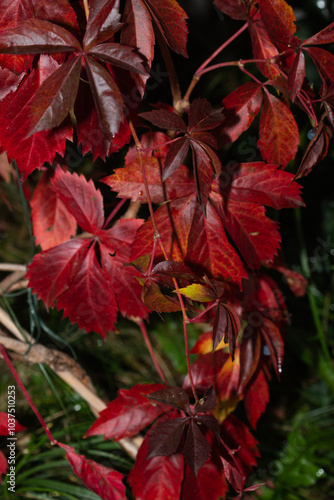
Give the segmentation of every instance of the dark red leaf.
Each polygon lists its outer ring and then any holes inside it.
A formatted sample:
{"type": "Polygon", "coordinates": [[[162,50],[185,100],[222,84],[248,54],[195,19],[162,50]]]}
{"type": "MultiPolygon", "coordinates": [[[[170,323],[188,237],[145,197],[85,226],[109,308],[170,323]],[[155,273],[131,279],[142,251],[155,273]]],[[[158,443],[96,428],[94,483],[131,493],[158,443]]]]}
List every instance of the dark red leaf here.
{"type": "Polygon", "coordinates": [[[292,7],[285,2],[285,0],[259,0],[259,7],[262,19],[271,38],[275,42],[282,43],[286,45],[294,47],[298,46],[298,41],[294,36],[296,29],[294,22],[296,19],[292,7]]]}
{"type": "Polygon", "coordinates": [[[209,412],[213,411],[216,407],[217,403],[217,397],[213,387],[210,387],[205,393],[201,399],[197,402],[194,408],[194,414],[198,414],[204,412],[209,412]]]}
{"type": "Polygon", "coordinates": [[[221,127],[218,130],[221,145],[237,140],[241,133],[248,129],[261,108],[262,102],[262,90],[259,84],[252,82],[248,82],[238,88],[226,97],[223,101],[225,120],[221,127]]]}
{"type": "Polygon", "coordinates": [[[83,42],[86,51],[90,50],[93,46],[103,42],[112,37],[121,26],[120,20],[121,16],[119,12],[119,0],[91,0],[89,6],[89,18],[83,42]]]}
{"type": "Polygon", "coordinates": [[[135,53],[131,47],[124,46],[117,43],[103,43],[105,44],[95,45],[89,52],[89,54],[102,60],[132,72],[147,75],[147,71],[145,69],[143,65],[143,59],[135,53]]]}
{"type": "Polygon", "coordinates": [[[244,329],[242,338],[240,344],[240,367],[239,386],[242,393],[244,389],[253,376],[258,366],[261,354],[261,339],[257,329],[248,324],[244,329]]]}
{"type": "Polygon", "coordinates": [[[102,500],[126,500],[125,490],[125,486],[122,481],[123,475],[117,471],[109,468],[92,460],[88,460],[82,455],[77,454],[72,447],[61,443],[57,444],[66,451],[67,458],[74,472],[83,482],[88,488],[100,496],[102,500]]]}
{"type": "Polygon", "coordinates": [[[13,27],[3,31],[0,35],[0,53],[5,54],[37,54],[81,50],[81,46],[77,39],[68,31],[61,27],[47,21],[36,19],[29,19],[13,27]]]}
{"type": "Polygon", "coordinates": [[[187,15],[176,0],[144,0],[158,29],[170,47],[176,52],[187,58],[187,52],[186,47],[188,30],[186,22],[187,15]]]}
{"type": "Polygon", "coordinates": [[[190,420],[184,447],[184,454],[185,460],[188,465],[194,473],[197,477],[198,472],[208,459],[210,455],[210,445],[204,436],[195,420],[192,419],[190,420]]]}
{"type": "Polygon", "coordinates": [[[185,137],[183,137],[178,139],[170,145],[167,153],[165,157],[163,174],[162,175],[162,180],[164,181],[174,172],[181,167],[185,160],[189,150],[189,140],[185,137]]]}
{"type": "Polygon", "coordinates": [[[66,139],[72,139],[72,127],[65,123],[60,127],[49,132],[43,131],[38,133],[27,139],[26,138],[29,126],[29,117],[31,104],[37,90],[41,84],[49,74],[58,68],[58,64],[49,56],[41,56],[37,70],[32,71],[30,75],[25,78],[16,92],[8,95],[0,102],[0,112],[2,119],[0,123],[1,151],[7,151],[9,160],[16,160],[23,179],[24,179],[33,171],[37,168],[41,169],[45,162],[52,164],[56,153],[58,153],[63,156],[65,149],[66,139]]]}
{"type": "Polygon", "coordinates": [[[48,0],[28,0],[28,4],[33,4],[33,13],[30,17],[36,16],[37,19],[47,20],[60,25],[64,27],[68,27],[77,29],[78,27],[76,15],[68,0],[59,0],[55,3],[48,0]]]}
{"type": "Polygon", "coordinates": [[[58,197],[65,205],[68,210],[75,218],[79,225],[83,230],[94,234],[102,228],[104,220],[103,201],[101,192],[95,188],[92,180],[88,181],[83,175],[78,176],[76,173],[64,172],[62,169],[58,168],[55,173],[52,183],[54,189],[58,197]]]}
{"type": "Polygon", "coordinates": [[[273,268],[282,274],[284,279],[293,293],[297,297],[301,297],[305,295],[307,291],[308,284],[308,280],[301,274],[286,267],[281,265],[277,265],[276,266],[274,262],[273,268]]]}
{"type": "MultiPolygon", "coordinates": [[[[142,153],[142,157],[155,157],[160,159],[164,158],[168,150],[170,139],[168,135],[164,133],[159,131],[155,132],[150,131],[150,132],[145,133],[140,137],[140,141],[143,148],[142,153]]],[[[135,161],[138,160],[138,152],[134,144],[129,147],[129,148],[125,158],[125,163],[126,165],[135,161]]]]}
{"type": "Polygon", "coordinates": [[[300,91],[305,78],[305,58],[301,49],[297,53],[293,63],[290,70],[288,77],[288,88],[290,92],[292,102],[294,102],[296,96],[300,91]]]}
{"type": "Polygon", "coordinates": [[[263,371],[260,369],[252,380],[247,389],[244,399],[244,404],[248,419],[252,427],[255,429],[258,421],[260,417],[265,411],[267,404],[269,401],[269,390],[267,381],[263,371]]]}
{"type": "Polygon", "coordinates": [[[46,250],[66,241],[76,234],[77,226],[75,218],[67,209],[63,202],[57,196],[51,184],[51,180],[50,171],[47,171],[39,181],[36,187],[32,198],[30,202],[32,213],[33,232],[36,240],[36,244],[40,245],[42,250],[46,250]]]}
{"type": "Polygon", "coordinates": [[[187,130],[186,125],[180,116],[173,112],[169,111],[165,109],[161,109],[159,110],[155,110],[147,112],[141,113],[140,116],[150,122],[154,125],[159,127],[163,129],[167,129],[177,131],[186,132],[187,130]]]}
{"type": "Polygon", "coordinates": [[[159,456],[147,459],[149,444],[149,434],[147,434],[138,452],[135,464],[129,475],[129,483],[132,489],[133,494],[136,500],[164,500],[169,499],[174,500],[180,498],[181,487],[184,471],[183,462],[183,455],[180,453],[169,456],[159,456]]]}
{"type": "Polygon", "coordinates": [[[125,437],[130,437],[137,434],[162,414],[170,409],[164,405],[155,403],[149,400],[146,396],[164,387],[160,384],[138,384],[127,390],[123,389],[119,390],[116,398],[112,402],[108,403],[107,408],[101,411],[100,415],[96,421],[87,432],[85,437],[103,434],[105,439],[114,439],[116,441],[125,437]]]}
{"type": "Polygon", "coordinates": [[[279,377],[282,370],[282,365],[284,353],[284,343],[279,329],[270,319],[263,317],[263,324],[260,326],[260,330],[263,337],[265,343],[269,349],[272,362],[277,375],[279,377]]]}
{"type": "Polygon", "coordinates": [[[225,232],[223,224],[211,204],[207,204],[207,217],[205,218],[199,206],[197,206],[193,220],[193,225],[189,232],[188,245],[188,249],[185,262],[201,268],[201,270],[210,276],[223,278],[224,280],[233,282],[240,285],[242,278],[246,276],[243,266],[240,259],[235,251],[228,241],[225,232]]]}
{"type": "Polygon", "coordinates": [[[142,294],[141,296],[144,303],[149,309],[155,311],[159,313],[164,312],[175,312],[181,310],[181,306],[177,298],[167,296],[163,294],[159,287],[154,281],[150,280],[146,280],[143,286],[142,294]]]}
{"type": "Polygon", "coordinates": [[[166,261],[156,264],[152,270],[152,275],[156,274],[166,276],[178,278],[193,279],[194,277],[193,272],[185,265],[179,262],[169,261],[166,261]]]}
{"type": "Polygon", "coordinates": [[[213,331],[212,335],[213,341],[213,350],[214,352],[223,338],[225,343],[229,342],[228,343],[230,352],[232,360],[234,360],[234,355],[236,344],[236,339],[240,329],[240,321],[238,316],[236,312],[231,307],[226,304],[218,304],[217,310],[213,327],[213,331]]]}
{"type": "Polygon", "coordinates": [[[332,137],[332,133],[330,129],[325,125],[323,121],[320,121],[318,126],[315,131],[315,134],[313,138],[310,142],[305,152],[295,177],[297,179],[301,178],[311,173],[315,166],[323,160],[327,153],[329,145],[330,140],[332,137]]]}
{"type": "Polygon", "coordinates": [[[81,59],[79,56],[71,59],[64,63],[41,84],[37,91],[31,104],[29,130],[26,136],[30,136],[37,132],[54,128],[61,124],[73,108],[78,89],[81,70],[81,59]]]}
{"type": "Polygon", "coordinates": [[[228,487],[221,467],[209,459],[201,468],[198,472],[197,478],[194,474],[191,469],[187,466],[185,470],[185,475],[182,490],[181,500],[220,500],[225,497],[228,491],[228,487]]]}
{"type": "Polygon", "coordinates": [[[168,420],[157,424],[152,430],[151,434],[150,434],[148,459],[158,456],[168,456],[174,454],[178,450],[185,427],[189,420],[189,417],[181,417],[168,420]]]}
{"type": "Polygon", "coordinates": [[[275,44],[271,40],[264,24],[262,20],[260,12],[256,12],[249,22],[249,32],[251,37],[254,59],[267,59],[269,62],[258,62],[257,65],[260,70],[266,78],[275,79],[280,73],[280,69],[274,64],[276,61],[276,56],[278,56],[279,52],[275,44]]]}
{"type": "Polygon", "coordinates": [[[86,57],[86,69],[92,92],[102,128],[105,137],[106,149],[107,153],[116,133],[118,132],[121,123],[124,119],[123,108],[123,100],[119,89],[112,77],[100,64],[90,57],[86,57]]]}
{"type": "Polygon", "coordinates": [[[200,132],[213,129],[217,127],[224,119],[223,109],[216,109],[212,108],[211,104],[205,99],[201,98],[197,98],[192,102],[190,106],[189,119],[189,132],[200,132]]]}
{"type": "Polygon", "coordinates": [[[317,45],[322,44],[333,43],[334,41],[334,22],[330,24],[325,28],[321,31],[317,33],[303,42],[302,45],[317,45]]]}
{"type": "Polygon", "coordinates": [[[262,156],[268,163],[272,163],[280,165],[284,167],[295,157],[300,140],[298,127],[293,115],[288,107],[282,101],[265,91],[264,100],[264,104],[261,116],[259,128],[260,138],[258,142],[258,146],[261,152],[262,156]]]}
{"type": "Polygon", "coordinates": [[[189,399],[187,394],[183,388],[177,387],[167,387],[169,388],[162,389],[150,394],[149,398],[164,404],[169,405],[184,411],[190,415],[189,399]]]}
{"type": "Polygon", "coordinates": [[[241,2],[238,0],[215,0],[214,3],[221,11],[234,19],[242,20],[246,20],[248,16],[248,11],[247,11],[245,2],[241,2]]]}

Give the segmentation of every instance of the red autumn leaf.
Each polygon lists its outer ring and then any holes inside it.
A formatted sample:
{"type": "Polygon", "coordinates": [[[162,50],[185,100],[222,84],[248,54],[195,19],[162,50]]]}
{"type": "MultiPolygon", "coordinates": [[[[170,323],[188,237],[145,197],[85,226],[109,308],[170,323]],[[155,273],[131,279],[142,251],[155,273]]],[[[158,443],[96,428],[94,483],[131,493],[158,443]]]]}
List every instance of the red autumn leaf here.
{"type": "Polygon", "coordinates": [[[328,82],[328,84],[334,83],[334,55],[328,51],[318,47],[308,47],[303,49],[309,54],[318,70],[319,74],[323,81],[328,82]]]}
{"type": "Polygon", "coordinates": [[[32,198],[30,202],[32,213],[33,232],[37,243],[41,246],[42,250],[46,250],[66,241],[76,234],[77,224],[73,215],[69,212],[64,204],[57,195],[51,184],[51,176],[47,171],[39,181],[36,187],[32,198]]]}
{"type": "Polygon", "coordinates": [[[225,497],[228,491],[228,486],[221,465],[209,459],[201,468],[198,472],[197,477],[194,474],[190,468],[186,465],[185,473],[180,500],[220,500],[225,497]]]}
{"type": "Polygon", "coordinates": [[[234,360],[234,356],[236,344],[236,339],[240,329],[240,321],[237,313],[233,310],[234,309],[226,304],[219,303],[217,310],[214,322],[212,335],[213,341],[213,351],[216,350],[222,339],[229,345],[229,349],[232,360],[234,360]]]}
{"type": "Polygon", "coordinates": [[[265,411],[267,404],[269,401],[269,389],[267,381],[263,371],[260,368],[254,377],[248,387],[243,401],[247,416],[251,426],[255,429],[258,421],[260,417],[265,411]]]}
{"type": "Polygon", "coordinates": [[[145,3],[149,11],[156,26],[170,47],[177,53],[187,57],[187,52],[186,47],[188,30],[186,22],[187,16],[185,12],[176,0],[144,0],[145,3]]]}
{"type": "Polygon", "coordinates": [[[249,22],[249,32],[251,37],[254,59],[267,59],[269,62],[258,62],[257,65],[260,70],[266,78],[274,79],[280,74],[280,70],[269,60],[275,61],[276,56],[278,56],[279,52],[275,44],[271,40],[261,17],[260,11],[253,15],[249,22]]]}
{"type": "Polygon", "coordinates": [[[155,110],[147,112],[141,113],[140,116],[150,122],[154,125],[159,127],[163,129],[167,129],[176,131],[187,132],[187,127],[181,117],[175,113],[165,109],[161,109],[159,110],[155,110]]]}
{"type": "Polygon", "coordinates": [[[307,175],[312,172],[315,166],[322,161],[327,154],[330,140],[332,137],[332,133],[329,127],[326,126],[323,121],[320,121],[317,128],[316,128],[314,137],[310,142],[305,152],[301,162],[298,168],[295,178],[298,179],[307,175]]]}
{"type": "MultiPolygon", "coordinates": [[[[145,133],[140,137],[140,141],[142,146],[142,156],[146,158],[152,156],[160,159],[164,158],[168,150],[170,139],[168,135],[162,132],[154,132],[150,131],[150,132],[145,133]]],[[[131,145],[128,150],[125,159],[125,165],[126,165],[135,161],[138,160],[138,152],[135,145],[131,145]]]]}
{"type": "Polygon", "coordinates": [[[91,460],[89,460],[82,455],[77,454],[72,447],[58,442],[57,444],[66,451],[67,458],[74,472],[83,482],[89,489],[99,495],[102,500],[126,500],[125,487],[122,481],[123,475],[117,471],[91,460]]]}
{"type": "Polygon", "coordinates": [[[259,0],[259,7],[262,19],[270,36],[273,41],[294,47],[298,46],[298,40],[294,36],[296,29],[294,22],[296,19],[292,7],[285,2],[285,0],[259,0]]]}
{"type": "Polygon", "coordinates": [[[52,181],[53,188],[59,198],[74,217],[79,225],[83,230],[94,234],[102,228],[104,220],[103,201],[101,192],[95,188],[92,180],[88,181],[83,175],[78,176],[76,173],[65,172],[59,168],[56,171],[52,181]]]}
{"type": "Polygon", "coordinates": [[[332,22],[332,23],[322,30],[306,40],[303,41],[302,45],[317,45],[322,44],[333,43],[334,41],[334,22],[332,22]]]}
{"type": "Polygon", "coordinates": [[[234,19],[242,20],[246,20],[248,16],[248,12],[246,8],[245,2],[240,3],[240,0],[215,0],[215,4],[221,11],[234,19]]]}
{"type": "Polygon", "coordinates": [[[261,338],[259,334],[258,329],[253,327],[249,324],[247,324],[244,329],[241,341],[240,342],[240,365],[239,386],[241,393],[252,378],[254,374],[257,369],[260,359],[261,355],[261,338]]]}
{"type": "Polygon", "coordinates": [[[222,103],[224,111],[225,119],[221,127],[219,127],[219,139],[221,146],[229,142],[233,142],[237,140],[241,133],[247,130],[260,110],[262,103],[262,90],[259,84],[252,82],[248,82],[238,88],[226,97],[222,103]]]}
{"type": "Polygon", "coordinates": [[[289,208],[293,208],[304,205],[300,195],[301,186],[297,183],[293,182],[294,176],[290,173],[283,170],[279,169],[277,165],[267,164],[263,162],[252,162],[248,163],[235,164],[214,182],[213,191],[216,193],[220,192],[227,197],[227,205],[229,199],[237,202],[239,201],[259,204],[269,206],[276,209],[289,208]]]}
{"type": "Polygon", "coordinates": [[[105,439],[111,439],[118,440],[127,437],[134,436],[151,423],[162,414],[171,409],[163,404],[158,404],[151,401],[146,396],[165,387],[160,384],[138,384],[128,390],[119,390],[116,399],[109,403],[106,409],[101,412],[97,420],[87,432],[85,437],[96,435],[103,434],[105,439]]]}
{"type": "Polygon", "coordinates": [[[264,104],[261,116],[259,128],[260,138],[258,142],[258,146],[261,152],[262,156],[268,163],[272,163],[280,165],[284,167],[295,157],[300,140],[298,128],[297,124],[289,108],[281,101],[266,91],[264,95],[264,104]]]}
{"type": "Polygon", "coordinates": [[[282,365],[284,353],[284,343],[279,329],[270,319],[263,317],[263,323],[260,327],[260,331],[263,337],[265,344],[268,348],[270,352],[271,360],[277,375],[279,377],[282,370],[282,365]]]}
{"type": "Polygon", "coordinates": [[[7,436],[11,435],[10,432],[18,433],[17,432],[27,429],[23,426],[8,413],[4,412],[0,412],[0,436],[7,436]],[[8,423],[10,418],[11,424],[10,429],[8,425],[8,423]],[[15,421],[15,426],[12,425],[13,421],[13,418],[15,421]]]}
{"type": "Polygon", "coordinates": [[[29,117],[31,104],[40,85],[51,72],[58,68],[58,64],[49,56],[41,56],[37,70],[33,70],[22,82],[17,91],[6,96],[0,103],[0,113],[2,117],[0,125],[1,151],[7,151],[9,160],[16,160],[23,179],[24,179],[33,171],[37,168],[41,168],[45,162],[52,164],[56,153],[63,155],[65,150],[66,139],[72,139],[72,131],[70,126],[65,123],[58,128],[48,132],[44,131],[37,133],[26,139],[29,127],[29,117]]]}
{"type": "Polygon", "coordinates": [[[81,70],[81,58],[78,56],[68,60],[63,64],[44,81],[37,91],[32,102],[30,112],[30,126],[27,136],[43,130],[55,128],[61,124],[73,108],[78,89],[81,70]]]}
{"type": "Polygon", "coordinates": [[[24,76],[24,72],[18,75],[6,68],[0,68],[0,101],[5,97],[12,92],[15,92],[18,87],[24,76]]]}
{"type": "Polygon", "coordinates": [[[184,463],[183,455],[180,453],[169,456],[159,456],[147,459],[149,446],[149,440],[150,436],[149,432],[145,437],[143,442],[138,452],[135,464],[129,475],[129,483],[132,489],[133,494],[136,500],[154,500],[179,499],[183,477],[184,463]]]}
{"type": "Polygon", "coordinates": [[[293,63],[290,70],[288,77],[288,88],[290,92],[292,102],[294,101],[302,86],[305,78],[305,58],[301,49],[297,53],[293,63]]]}
{"type": "MultiPolygon", "coordinates": [[[[161,203],[165,201],[189,195],[194,192],[194,181],[187,167],[181,167],[162,184],[160,163],[158,158],[154,157],[145,157],[144,160],[145,171],[147,179],[151,201],[154,203],[161,203]]],[[[123,168],[116,169],[113,175],[101,179],[101,181],[108,185],[113,191],[118,192],[118,197],[124,198],[129,198],[133,201],[147,202],[147,198],[146,194],[139,160],[135,159],[133,162],[129,163],[123,168]]]]}
{"type": "Polygon", "coordinates": [[[91,0],[89,6],[89,18],[87,23],[86,32],[84,36],[83,43],[87,50],[91,49],[92,47],[109,39],[120,29],[121,25],[120,21],[121,17],[119,10],[119,0],[102,1],[98,0],[91,0]]]}
{"type": "MultiPolygon", "coordinates": [[[[220,350],[211,353],[212,349],[212,341],[210,347],[210,353],[201,355],[191,364],[191,371],[195,387],[198,392],[204,392],[210,388],[211,386],[216,387],[218,373],[226,360],[231,360],[230,355],[220,350]]],[[[189,392],[191,388],[189,377],[187,374],[182,387],[189,392]]]]}
{"type": "Polygon", "coordinates": [[[276,266],[274,262],[273,268],[282,274],[284,279],[293,293],[297,297],[301,297],[305,295],[307,291],[308,284],[308,280],[304,276],[297,272],[287,268],[287,267],[281,265],[277,265],[276,266]]]}
{"type": "Polygon", "coordinates": [[[178,169],[179,169],[184,162],[187,156],[189,149],[189,140],[185,137],[181,137],[175,141],[171,144],[165,157],[164,168],[162,176],[163,182],[173,173],[178,169]]]}

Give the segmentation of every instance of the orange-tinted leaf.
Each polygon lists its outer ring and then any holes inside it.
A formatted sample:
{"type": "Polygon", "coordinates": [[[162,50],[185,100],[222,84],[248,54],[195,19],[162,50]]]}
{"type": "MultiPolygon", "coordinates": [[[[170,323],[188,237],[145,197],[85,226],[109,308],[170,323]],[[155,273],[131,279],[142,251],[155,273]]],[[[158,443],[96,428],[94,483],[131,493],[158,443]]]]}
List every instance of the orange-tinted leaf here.
{"type": "Polygon", "coordinates": [[[242,20],[246,20],[248,16],[248,12],[244,1],[240,2],[239,0],[215,0],[215,4],[221,11],[234,19],[242,20]]]}
{"type": "Polygon", "coordinates": [[[245,277],[245,271],[240,259],[235,251],[228,241],[225,232],[223,224],[217,213],[209,203],[207,206],[207,217],[205,218],[199,206],[196,207],[193,221],[193,225],[189,232],[188,247],[186,258],[187,263],[192,264],[211,277],[220,277],[227,281],[232,281],[240,285],[243,277],[245,277]]]}
{"type": "Polygon", "coordinates": [[[144,303],[149,309],[160,313],[163,312],[173,312],[181,310],[181,306],[179,302],[176,298],[167,296],[162,293],[158,285],[151,280],[147,280],[144,284],[141,296],[144,303]]]}
{"type": "Polygon", "coordinates": [[[78,89],[81,70],[81,59],[79,56],[71,59],[64,63],[43,82],[38,89],[31,104],[29,130],[26,136],[30,136],[38,131],[53,129],[61,124],[73,108],[78,89]]]}
{"type": "Polygon", "coordinates": [[[284,167],[295,157],[300,140],[298,127],[293,115],[288,107],[282,101],[265,91],[264,100],[264,104],[259,127],[260,139],[258,142],[258,146],[264,159],[269,163],[274,163],[284,167]]]}
{"type": "Polygon", "coordinates": [[[265,376],[263,370],[259,370],[255,376],[250,383],[244,398],[244,404],[248,419],[252,427],[255,429],[259,418],[265,411],[267,404],[269,401],[269,389],[267,381],[265,376]]]}
{"type": "Polygon", "coordinates": [[[261,107],[262,103],[262,90],[259,84],[252,82],[248,82],[235,90],[224,99],[223,102],[225,120],[219,130],[219,137],[221,145],[237,140],[241,133],[248,129],[261,107]]]}
{"type": "Polygon", "coordinates": [[[266,28],[272,40],[286,45],[295,47],[298,45],[298,41],[294,36],[296,29],[294,22],[296,19],[292,7],[283,0],[258,0],[261,15],[266,28]]]}
{"type": "MultiPolygon", "coordinates": [[[[257,59],[272,59],[275,63],[275,59],[279,52],[275,44],[271,40],[259,12],[253,16],[249,22],[249,30],[251,38],[254,58],[257,59]]],[[[260,70],[266,78],[275,79],[280,74],[280,70],[272,62],[258,62],[257,65],[260,70]]]]}
{"type": "Polygon", "coordinates": [[[126,500],[125,487],[122,481],[123,475],[117,471],[109,468],[92,460],[88,460],[82,455],[77,454],[72,447],[61,443],[57,444],[66,451],[67,458],[74,472],[83,482],[88,488],[100,496],[101,500],[126,500]]]}
{"type": "MultiPolygon", "coordinates": [[[[154,203],[159,203],[191,194],[194,190],[194,181],[187,167],[182,166],[162,184],[160,163],[158,158],[152,157],[144,157],[145,171],[148,183],[151,201],[154,203]]],[[[118,192],[118,197],[124,197],[129,198],[133,201],[148,202],[142,177],[140,162],[137,159],[127,165],[123,168],[116,169],[113,175],[101,179],[101,181],[108,185],[113,191],[118,192]]]]}
{"type": "Polygon", "coordinates": [[[217,299],[217,297],[215,293],[211,289],[206,286],[199,284],[192,284],[184,288],[180,288],[179,291],[180,293],[189,298],[196,301],[203,302],[212,301],[217,299]]]}
{"type": "Polygon", "coordinates": [[[37,243],[41,246],[42,250],[46,250],[68,240],[76,234],[77,226],[75,218],[67,209],[63,202],[59,199],[50,182],[50,173],[46,172],[40,180],[37,185],[30,203],[32,211],[33,232],[37,243]]]}
{"type": "Polygon", "coordinates": [[[78,176],[76,173],[64,172],[62,169],[58,168],[55,173],[52,183],[54,189],[60,200],[62,200],[66,207],[75,218],[81,228],[85,231],[95,234],[102,227],[104,220],[102,193],[94,187],[93,180],[87,181],[83,175],[78,176]]]}
{"type": "Polygon", "coordinates": [[[293,63],[290,70],[288,77],[288,87],[291,96],[291,100],[294,101],[297,95],[301,88],[305,78],[305,58],[301,49],[297,53],[293,63]]]}
{"type": "Polygon", "coordinates": [[[129,475],[129,483],[132,489],[133,494],[136,500],[165,500],[169,498],[174,500],[180,498],[181,486],[184,472],[183,471],[184,460],[182,454],[180,453],[169,456],[159,456],[147,459],[149,446],[149,434],[147,434],[138,452],[135,465],[129,475]]]}
{"type": "Polygon", "coordinates": [[[104,439],[111,439],[118,440],[127,437],[134,436],[151,423],[159,416],[171,408],[164,405],[151,402],[146,396],[165,387],[161,384],[138,384],[129,389],[122,389],[118,391],[118,395],[112,402],[108,403],[107,408],[101,411],[100,415],[96,421],[86,433],[86,437],[100,434],[104,435],[104,439]]]}

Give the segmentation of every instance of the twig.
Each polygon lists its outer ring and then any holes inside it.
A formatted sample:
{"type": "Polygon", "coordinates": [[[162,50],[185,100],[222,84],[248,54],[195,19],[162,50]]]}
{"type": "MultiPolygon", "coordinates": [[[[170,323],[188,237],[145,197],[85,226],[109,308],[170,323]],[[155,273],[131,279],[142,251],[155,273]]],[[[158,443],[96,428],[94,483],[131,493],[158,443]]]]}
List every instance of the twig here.
{"type": "Polygon", "coordinates": [[[0,263],[0,271],[19,271],[26,272],[27,267],[25,265],[8,263],[0,263]]]}
{"type": "Polygon", "coordinates": [[[86,21],[88,21],[89,17],[89,9],[88,0],[83,0],[84,9],[85,13],[86,21]]]}

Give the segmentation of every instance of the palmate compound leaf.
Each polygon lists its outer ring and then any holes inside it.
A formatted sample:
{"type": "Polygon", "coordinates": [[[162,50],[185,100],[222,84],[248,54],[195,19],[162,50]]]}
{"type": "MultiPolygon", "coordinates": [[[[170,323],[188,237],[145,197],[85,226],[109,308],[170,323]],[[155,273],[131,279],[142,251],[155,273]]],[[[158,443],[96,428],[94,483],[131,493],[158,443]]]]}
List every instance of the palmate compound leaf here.
{"type": "Polygon", "coordinates": [[[29,117],[32,103],[38,89],[42,83],[50,74],[56,70],[59,66],[50,56],[42,55],[39,60],[37,68],[24,78],[17,91],[6,96],[0,103],[0,111],[2,118],[0,124],[0,147],[1,151],[7,151],[9,160],[16,160],[23,180],[32,172],[37,168],[41,168],[45,162],[52,164],[56,153],[63,155],[65,149],[66,139],[72,140],[72,128],[66,121],[59,127],[51,131],[43,131],[33,135],[32,137],[26,138],[29,128],[29,117]]]}
{"type": "Polygon", "coordinates": [[[146,435],[137,455],[136,462],[129,475],[129,483],[132,489],[133,494],[136,500],[175,500],[180,498],[181,488],[184,472],[184,459],[182,453],[173,454],[169,456],[158,456],[148,459],[150,434],[150,430],[146,435]]]}
{"type": "Polygon", "coordinates": [[[74,472],[90,490],[94,492],[103,500],[126,500],[125,486],[122,481],[124,476],[119,472],[96,462],[76,453],[74,449],[70,446],[57,442],[58,445],[66,451],[67,458],[74,472]]]}
{"type": "Polygon", "coordinates": [[[104,221],[101,193],[95,189],[91,182],[86,181],[83,177],[60,171],[55,176],[55,190],[61,192],[60,198],[82,228],[92,232],[92,237],[84,239],[73,239],[36,255],[29,267],[27,275],[34,293],[45,302],[47,307],[53,306],[56,300],[58,309],[64,309],[64,315],[87,331],[94,330],[104,337],[107,331],[113,331],[118,309],[122,313],[142,317],[147,317],[147,310],[140,300],[139,285],[135,278],[135,269],[123,270],[123,262],[129,262],[130,250],[135,231],[141,224],[140,220],[123,220],[114,228],[107,230],[101,228],[104,221]],[[100,261],[96,253],[98,249],[100,261]]]}
{"type": "Polygon", "coordinates": [[[134,436],[147,426],[151,424],[155,419],[164,413],[170,411],[170,407],[150,400],[147,396],[164,388],[163,384],[138,384],[127,390],[123,389],[119,390],[116,399],[109,403],[106,409],[101,412],[97,420],[87,432],[85,437],[103,434],[105,439],[112,439],[116,441],[125,437],[130,437],[134,436]]]}
{"type": "Polygon", "coordinates": [[[75,217],[69,212],[64,204],[57,195],[51,183],[51,173],[48,169],[39,181],[36,187],[30,203],[32,214],[33,232],[37,243],[41,246],[42,250],[46,250],[68,240],[77,233],[77,223],[75,217]]]}

